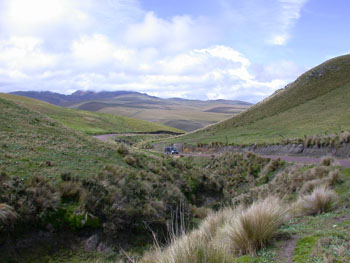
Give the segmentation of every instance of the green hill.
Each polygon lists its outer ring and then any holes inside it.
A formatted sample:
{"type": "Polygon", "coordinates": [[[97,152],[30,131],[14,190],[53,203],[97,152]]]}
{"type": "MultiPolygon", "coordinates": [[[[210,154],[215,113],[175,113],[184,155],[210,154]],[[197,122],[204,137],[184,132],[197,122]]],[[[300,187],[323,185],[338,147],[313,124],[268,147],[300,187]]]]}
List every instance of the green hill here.
{"type": "MultiPolygon", "coordinates": [[[[122,236],[119,241],[127,246],[136,242],[141,246],[149,243],[149,232],[144,229],[144,224],[165,228],[171,213],[181,201],[186,199],[186,195],[191,195],[191,184],[204,174],[191,167],[185,167],[183,163],[178,163],[168,156],[163,158],[131,149],[122,145],[107,144],[76,131],[41,113],[22,106],[12,101],[0,98],[0,240],[0,262],[44,262],[43,257],[53,250],[59,253],[71,253],[67,249],[60,251],[67,241],[58,235],[57,240],[39,245],[33,241],[33,247],[28,247],[18,250],[3,245],[8,235],[12,235],[21,238],[23,233],[54,228],[55,233],[70,232],[75,235],[89,233],[83,231],[103,231],[114,240],[122,236]]],[[[193,199],[196,195],[202,199],[203,193],[193,193],[193,199]]],[[[58,262],[63,262],[59,256],[58,262]]]]}
{"type": "Polygon", "coordinates": [[[77,91],[70,95],[66,95],[62,94],[44,91],[39,92],[33,91],[19,91],[10,93],[14,95],[24,96],[44,101],[59,106],[72,108],[89,111],[117,114],[162,124],[168,126],[187,131],[192,131],[218,122],[238,114],[253,105],[246,102],[235,100],[210,100],[206,101],[175,98],[165,99],[141,93],[129,91],[104,91],[100,92],[88,91],[77,91]]]}
{"type": "Polygon", "coordinates": [[[55,120],[60,122],[69,127],[75,130],[88,134],[124,133],[133,132],[155,132],[162,131],[174,133],[183,133],[183,131],[178,129],[159,124],[133,118],[112,114],[91,112],[60,107],[34,99],[20,96],[5,94],[0,94],[0,98],[13,101],[18,104],[39,112],[48,116],[55,120]]]}
{"type": "Polygon", "coordinates": [[[130,262],[130,255],[135,255],[133,262],[147,263],[152,262],[204,262],[208,257],[213,262],[321,262],[328,256],[327,262],[349,262],[349,200],[350,170],[331,166],[293,167],[278,160],[271,160],[249,153],[227,153],[221,156],[197,159],[193,157],[174,159],[168,156],[154,156],[119,145],[105,144],[72,129],[40,113],[0,97],[0,262],[130,262]],[[274,227],[266,245],[264,241],[255,256],[235,254],[226,246],[230,232],[220,231],[234,228],[223,228],[240,214],[227,212],[231,204],[250,204],[272,194],[278,196],[294,209],[300,209],[300,214],[287,221],[287,214],[283,225],[274,227]],[[182,222],[188,226],[188,235],[191,239],[169,238],[176,246],[180,240],[198,241],[201,246],[190,246],[184,251],[180,245],[173,260],[166,261],[169,249],[150,250],[144,258],[140,258],[143,251],[150,248],[154,237],[166,239],[169,222],[174,225],[170,237],[180,231],[182,222]],[[339,198],[338,202],[331,203],[323,212],[315,203],[305,207],[297,196],[307,195],[319,185],[327,186],[334,189],[339,198]],[[83,251],[82,240],[90,240],[92,234],[106,235],[107,246],[115,251],[83,251]],[[223,207],[227,208],[222,212],[212,213],[211,208],[218,209],[223,207]],[[218,245],[219,250],[213,250],[211,244],[218,245]],[[188,255],[194,259],[186,261],[188,255]]]}
{"type": "Polygon", "coordinates": [[[350,114],[349,110],[350,92],[350,54],[332,59],[310,70],[301,76],[294,82],[288,85],[263,101],[255,105],[246,111],[232,118],[217,124],[184,136],[180,137],[182,141],[190,143],[204,143],[217,142],[243,144],[264,143],[274,143],[279,142],[285,138],[304,138],[305,135],[312,135],[336,133],[342,130],[350,130],[350,114]]]}

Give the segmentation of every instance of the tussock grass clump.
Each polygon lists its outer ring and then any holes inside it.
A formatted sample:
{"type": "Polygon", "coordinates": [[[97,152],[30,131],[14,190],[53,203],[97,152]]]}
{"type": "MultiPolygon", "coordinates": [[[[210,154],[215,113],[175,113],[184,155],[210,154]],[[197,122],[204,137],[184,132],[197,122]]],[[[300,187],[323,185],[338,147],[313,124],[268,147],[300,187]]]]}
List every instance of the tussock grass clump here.
{"type": "Polygon", "coordinates": [[[295,211],[300,215],[314,215],[318,214],[332,211],[336,206],[338,201],[338,197],[336,193],[332,190],[325,186],[319,186],[314,189],[311,194],[301,196],[295,205],[295,211]]]}
{"type": "Polygon", "coordinates": [[[2,203],[0,203],[0,223],[4,225],[9,225],[13,224],[16,220],[17,218],[17,214],[14,209],[10,206],[6,204],[2,203]]]}
{"type": "Polygon", "coordinates": [[[171,240],[171,245],[162,250],[158,245],[154,251],[152,251],[145,255],[141,261],[143,263],[197,263],[201,262],[212,263],[220,262],[225,263],[230,263],[234,261],[234,256],[230,253],[221,247],[218,247],[213,241],[218,231],[228,220],[234,216],[235,210],[230,208],[228,208],[216,213],[212,212],[203,221],[199,228],[191,232],[178,237],[173,237],[171,240]]]}
{"type": "Polygon", "coordinates": [[[117,152],[123,156],[125,156],[129,154],[129,150],[127,146],[124,144],[122,143],[118,146],[117,151],[117,152]]]}
{"type": "Polygon", "coordinates": [[[288,209],[281,203],[280,199],[270,196],[264,200],[253,203],[248,209],[239,209],[233,219],[226,223],[224,227],[220,231],[217,238],[219,246],[225,246],[234,253],[240,255],[247,254],[256,255],[257,250],[261,249],[272,240],[277,230],[288,218],[288,209]]]}
{"type": "Polygon", "coordinates": [[[250,207],[246,208],[242,207],[236,208],[227,208],[220,211],[209,215],[196,230],[173,239],[170,245],[163,250],[159,247],[145,255],[141,261],[143,263],[219,263],[235,262],[235,257],[239,255],[246,254],[256,255],[257,250],[261,249],[272,240],[277,230],[288,218],[288,210],[277,197],[269,197],[264,200],[253,203],[250,207]]]}
{"type": "Polygon", "coordinates": [[[82,187],[80,182],[70,181],[64,181],[59,185],[60,195],[63,203],[69,202],[73,202],[84,203],[86,198],[87,194],[86,190],[82,187]]]}
{"type": "Polygon", "coordinates": [[[320,164],[324,166],[330,166],[336,161],[331,157],[325,157],[321,159],[320,164]]]}
{"type": "Polygon", "coordinates": [[[172,245],[163,251],[159,248],[145,256],[141,261],[143,263],[197,263],[203,262],[208,263],[231,263],[234,259],[233,255],[226,253],[226,251],[212,245],[204,241],[201,237],[201,232],[197,231],[189,235],[185,235],[177,240],[174,240],[172,245]]]}

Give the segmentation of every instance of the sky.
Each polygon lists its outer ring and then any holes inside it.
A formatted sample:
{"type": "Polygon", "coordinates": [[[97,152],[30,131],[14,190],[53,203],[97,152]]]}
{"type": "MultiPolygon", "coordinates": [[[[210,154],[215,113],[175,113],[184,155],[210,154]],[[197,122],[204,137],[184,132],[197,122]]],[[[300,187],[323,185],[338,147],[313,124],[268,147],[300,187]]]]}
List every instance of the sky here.
{"type": "Polygon", "coordinates": [[[78,90],[110,91],[121,90],[137,91],[164,98],[177,97],[192,99],[237,99],[256,103],[293,81],[305,71],[327,60],[350,52],[349,16],[350,4],[347,0],[160,0],[0,0],[0,92],[9,92],[21,90],[49,91],[69,94],[78,90]]]}

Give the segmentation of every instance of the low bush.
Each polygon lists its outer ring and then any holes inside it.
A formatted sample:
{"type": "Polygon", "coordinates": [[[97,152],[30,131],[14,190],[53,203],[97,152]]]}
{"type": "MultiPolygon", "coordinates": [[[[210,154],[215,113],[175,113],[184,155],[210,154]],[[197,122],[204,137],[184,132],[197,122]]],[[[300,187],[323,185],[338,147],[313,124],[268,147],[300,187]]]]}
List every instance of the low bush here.
{"type": "Polygon", "coordinates": [[[117,152],[123,156],[124,156],[128,155],[130,151],[129,152],[129,148],[123,143],[122,143],[118,146],[117,151],[117,152]]]}
{"type": "Polygon", "coordinates": [[[324,166],[330,166],[336,161],[331,157],[325,157],[321,159],[320,164],[324,166]]]}
{"type": "Polygon", "coordinates": [[[296,203],[294,208],[297,214],[302,215],[313,215],[332,211],[336,206],[338,200],[338,196],[334,191],[330,189],[325,186],[319,186],[314,189],[311,194],[307,195],[302,195],[296,203]]]}
{"type": "Polygon", "coordinates": [[[262,248],[271,241],[280,225],[284,223],[288,218],[288,211],[277,197],[269,197],[264,200],[256,202],[248,208],[241,207],[236,209],[230,208],[226,208],[216,213],[210,214],[201,224],[198,229],[179,237],[173,238],[171,244],[163,250],[158,245],[155,250],[151,251],[145,255],[141,261],[143,263],[216,263],[218,262],[222,263],[235,262],[235,257],[239,254],[251,254],[255,255],[258,249],[262,248]]]}
{"type": "Polygon", "coordinates": [[[257,250],[261,249],[270,242],[276,233],[277,229],[288,219],[288,210],[277,197],[269,197],[264,200],[256,202],[246,209],[241,209],[237,211],[235,216],[228,222],[224,225],[218,234],[217,240],[219,246],[227,247],[231,251],[236,254],[241,255],[247,254],[256,255],[257,250]]]}
{"type": "Polygon", "coordinates": [[[15,221],[17,218],[17,214],[13,208],[13,207],[3,203],[0,203],[0,231],[1,229],[1,225],[6,225],[4,226],[12,225],[15,221]]]}

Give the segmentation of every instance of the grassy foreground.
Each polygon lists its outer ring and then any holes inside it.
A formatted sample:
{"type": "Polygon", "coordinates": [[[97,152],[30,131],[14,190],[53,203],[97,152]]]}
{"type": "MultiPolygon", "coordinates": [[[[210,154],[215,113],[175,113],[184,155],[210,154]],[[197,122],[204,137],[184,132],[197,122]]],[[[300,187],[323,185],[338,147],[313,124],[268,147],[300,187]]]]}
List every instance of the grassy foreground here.
{"type": "Polygon", "coordinates": [[[180,137],[176,140],[191,144],[219,142],[226,144],[235,144],[278,143],[287,138],[297,138],[304,139],[305,136],[316,135],[333,134],[350,130],[350,115],[348,109],[350,94],[350,55],[346,55],[331,60],[305,73],[294,82],[272,96],[235,117],[204,129],[180,137]]]}
{"type": "Polygon", "coordinates": [[[162,131],[176,133],[183,133],[183,131],[178,129],[160,124],[150,122],[133,118],[112,114],[92,112],[59,107],[54,105],[37,100],[25,97],[7,94],[0,94],[0,98],[12,101],[20,105],[39,112],[77,131],[87,134],[94,134],[120,133],[137,132],[155,132],[162,131]]]}
{"type": "Polygon", "coordinates": [[[332,161],[327,159],[317,166],[292,166],[278,160],[269,160],[250,153],[230,154],[205,159],[192,157],[175,160],[166,156],[152,156],[140,151],[135,151],[123,145],[104,144],[73,130],[42,114],[0,98],[0,259],[9,262],[128,262],[156,263],[273,262],[348,262],[350,257],[349,239],[350,209],[349,191],[350,183],[350,170],[330,165],[332,161]],[[106,252],[86,252],[78,241],[74,247],[60,247],[53,243],[22,250],[3,248],[9,236],[13,240],[20,240],[29,231],[46,231],[57,234],[70,233],[75,237],[85,237],[97,232],[104,236],[112,251],[106,252]],[[159,240],[159,245],[151,248],[153,235],[159,240]],[[291,247],[291,252],[283,250],[285,246],[291,247]]]}
{"type": "MultiPolygon", "coordinates": [[[[105,144],[75,131],[40,113],[21,106],[9,100],[0,99],[0,235],[0,256],[14,262],[43,262],[49,250],[51,254],[59,253],[57,257],[49,256],[52,260],[56,258],[60,262],[72,262],[70,254],[77,255],[69,248],[62,252],[54,244],[46,243],[47,249],[41,250],[36,248],[16,250],[13,246],[2,248],[10,240],[21,240],[26,233],[34,231],[46,231],[59,235],[67,232],[77,237],[96,232],[100,233],[115,253],[126,247],[139,249],[152,244],[152,235],[149,230],[150,226],[160,238],[167,232],[168,226],[181,206],[181,213],[185,214],[189,225],[193,225],[204,216],[208,207],[217,207],[225,200],[229,200],[233,194],[229,189],[245,182],[238,175],[236,180],[226,180],[227,174],[223,169],[219,175],[216,171],[220,163],[226,163],[223,159],[211,161],[203,164],[192,159],[180,159],[176,161],[166,156],[154,156],[133,150],[123,145],[105,144]],[[203,169],[210,164],[210,170],[203,169]]],[[[271,161],[253,155],[249,156],[239,155],[230,157],[241,167],[228,167],[230,174],[251,171],[256,177],[271,161]]],[[[93,259],[97,254],[87,253],[83,251],[81,256],[93,259]]],[[[74,245],[81,248],[81,242],[74,245]]],[[[282,164],[278,163],[273,172],[282,164]]]]}

